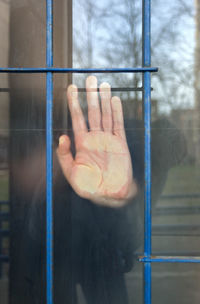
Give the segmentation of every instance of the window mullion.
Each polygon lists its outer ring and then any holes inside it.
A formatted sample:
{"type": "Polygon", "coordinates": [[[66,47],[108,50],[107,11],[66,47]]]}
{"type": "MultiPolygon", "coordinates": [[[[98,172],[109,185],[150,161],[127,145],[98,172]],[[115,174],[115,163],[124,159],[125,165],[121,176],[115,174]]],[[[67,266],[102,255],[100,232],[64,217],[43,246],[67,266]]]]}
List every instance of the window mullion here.
{"type": "MultiPolygon", "coordinates": [[[[53,139],[52,137],[53,131],[53,75],[52,71],[48,71],[46,77],[46,290],[47,304],[53,304],[53,151],[52,147],[53,139]]],[[[53,0],[46,0],[46,67],[50,69],[53,65],[53,0]]]]}

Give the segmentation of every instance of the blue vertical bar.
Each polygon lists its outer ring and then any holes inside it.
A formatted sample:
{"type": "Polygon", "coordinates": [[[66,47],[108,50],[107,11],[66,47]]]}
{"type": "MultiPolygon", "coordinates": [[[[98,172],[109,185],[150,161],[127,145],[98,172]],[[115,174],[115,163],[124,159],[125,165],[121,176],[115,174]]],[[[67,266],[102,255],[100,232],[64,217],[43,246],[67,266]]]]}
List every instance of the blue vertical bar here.
{"type": "MultiPolygon", "coordinates": [[[[46,290],[47,304],[53,304],[53,194],[52,190],[53,184],[52,182],[53,178],[53,167],[52,144],[52,129],[53,121],[52,117],[53,107],[53,76],[52,72],[47,72],[46,79],[46,286],[46,290]]],[[[46,67],[53,67],[53,0],[46,0],[46,67]]]]}
{"type": "MultiPolygon", "coordinates": [[[[144,218],[145,216],[144,247],[144,254],[147,258],[151,256],[151,74],[148,72],[144,72],[143,81],[144,93],[143,91],[144,105],[144,116],[145,138],[145,211],[144,218]]],[[[143,66],[148,68],[151,64],[151,30],[150,26],[151,18],[151,0],[143,0],[143,66]]],[[[144,262],[144,304],[151,304],[151,262],[144,262]]]]}

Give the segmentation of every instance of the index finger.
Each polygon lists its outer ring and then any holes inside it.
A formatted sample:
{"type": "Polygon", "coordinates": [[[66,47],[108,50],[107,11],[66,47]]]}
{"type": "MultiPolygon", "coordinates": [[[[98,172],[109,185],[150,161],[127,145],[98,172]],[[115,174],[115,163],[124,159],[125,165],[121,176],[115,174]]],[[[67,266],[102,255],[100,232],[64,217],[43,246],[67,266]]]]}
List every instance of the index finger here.
{"type": "Polygon", "coordinates": [[[75,142],[77,137],[77,136],[83,133],[85,133],[87,132],[87,128],[85,120],[80,105],[78,98],[78,90],[76,86],[74,85],[70,85],[69,87],[68,85],[67,93],[68,103],[72,121],[72,125],[75,138],[75,142]]]}

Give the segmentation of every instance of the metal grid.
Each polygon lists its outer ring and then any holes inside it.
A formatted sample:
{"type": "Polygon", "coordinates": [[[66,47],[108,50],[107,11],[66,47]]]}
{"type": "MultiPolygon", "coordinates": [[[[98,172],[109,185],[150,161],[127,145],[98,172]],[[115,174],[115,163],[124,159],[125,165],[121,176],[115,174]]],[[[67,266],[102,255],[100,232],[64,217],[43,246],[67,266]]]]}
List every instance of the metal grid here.
{"type": "MultiPolygon", "coordinates": [[[[151,72],[155,72],[159,69],[151,66],[151,32],[150,28],[151,22],[151,0],[143,0],[143,67],[118,69],[116,68],[98,69],[85,69],[59,68],[53,67],[53,0],[46,0],[46,68],[0,68],[0,73],[46,73],[46,159],[46,244],[46,257],[47,261],[46,266],[46,287],[46,292],[47,304],[53,304],[53,207],[52,186],[53,170],[52,147],[52,134],[53,122],[52,118],[53,108],[53,73],[143,73],[143,91],[144,113],[145,141],[145,211],[144,215],[145,219],[144,240],[144,255],[139,257],[139,261],[144,264],[144,304],[151,304],[151,262],[190,263],[200,263],[200,257],[164,256],[151,256],[151,237],[152,233],[151,228],[151,155],[151,72]]],[[[0,259],[4,258],[2,255],[0,259]]]]}

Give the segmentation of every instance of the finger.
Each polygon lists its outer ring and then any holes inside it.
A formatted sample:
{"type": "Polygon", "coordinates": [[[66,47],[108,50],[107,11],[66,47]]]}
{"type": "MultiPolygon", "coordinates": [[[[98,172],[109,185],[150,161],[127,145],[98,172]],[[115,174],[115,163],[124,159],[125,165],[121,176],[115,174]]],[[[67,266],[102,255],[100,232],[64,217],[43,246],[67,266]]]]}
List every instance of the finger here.
{"type": "Polygon", "coordinates": [[[70,140],[68,136],[64,135],[62,135],[59,139],[59,145],[56,152],[57,152],[58,159],[62,169],[64,175],[67,179],[70,184],[70,178],[72,169],[74,164],[74,160],[70,149],[70,140]]]}
{"type": "Polygon", "coordinates": [[[78,136],[79,135],[87,132],[87,129],[85,121],[80,105],[78,98],[78,91],[76,86],[74,85],[70,85],[67,90],[67,94],[69,107],[71,115],[72,121],[72,125],[75,138],[75,143],[78,136]]]}
{"type": "Polygon", "coordinates": [[[113,133],[118,136],[124,139],[126,139],[124,127],[124,123],[123,114],[122,106],[120,98],[116,96],[113,96],[111,100],[111,104],[113,120],[113,133]]]}
{"type": "Polygon", "coordinates": [[[101,130],[101,115],[98,97],[97,88],[97,80],[95,76],[88,76],[86,80],[87,101],[88,103],[88,118],[90,129],[94,131],[94,130],[97,131],[101,130]]]}
{"type": "Polygon", "coordinates": [[[112,133],[112,119],[111,100],[111,88],[109,84],[105,82],[100,85],[101,107],[102,109],[102,126],[104,131],[112,133]]]}

